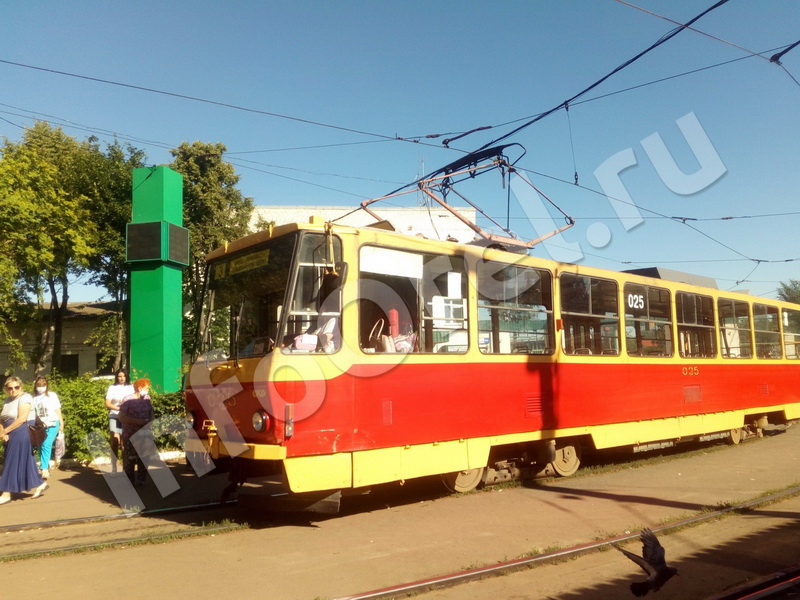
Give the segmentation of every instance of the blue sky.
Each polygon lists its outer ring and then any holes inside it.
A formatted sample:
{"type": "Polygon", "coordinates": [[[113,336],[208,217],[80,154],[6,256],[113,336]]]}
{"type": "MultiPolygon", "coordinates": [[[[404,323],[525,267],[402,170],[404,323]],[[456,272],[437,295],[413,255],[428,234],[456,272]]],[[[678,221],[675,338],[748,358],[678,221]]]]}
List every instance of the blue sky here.
{"type": "MultiPolygon", "coordinates": [[[[504,135],[537,114],[560,105],[674,29],[669,19],[685,23],[714,2],[639,0],[634,7],[616,0],[533,1],[170,2],[28,1],[0,5],[0,135],[15,141],[37,119],[47,120],[77,138],[116,136],[145,150],[152,165],[170,162],[169,148],[194,140],[224,143],[241,178],[240,190],[257,204],[356,205],[365,199],[381,196],[504,135]],[[488,126],[444,148],[442,138],[488,126]],[[444,135],[415,142],[394,140],[435,134],[444,135]]],[[[797,198],[800,187],[800,47],[784,55],[781,67],[765,59],[800,38],[800,11],[794,0],[730,1],[648,54],[572,104],[506,139],[526,149],[517,167],[576,222],[576,226],[531,254],[617,270],[655,265],[714,277],[722,289],[743,289],[773,298],[779,282],[800,278],[800,209],[797,198]],[[626,210],[641,219],[623,220],[603,192],[615,185],[629,198],[626,210]],[[662,139],[666,154],[654,151],[654,136],[662,139]],[[670,161],[687,180],[669,174],[670,161]]],[[[488,175],[461,192],[527,239],[549,230],[537,196],[519,192],[509,200],[498,176],[488,175]]],[[[97,291],[74,287],[72,300],[97,300],[97,291]]],[[[401,202],[416,204],[414,194],[401,202]]]]}

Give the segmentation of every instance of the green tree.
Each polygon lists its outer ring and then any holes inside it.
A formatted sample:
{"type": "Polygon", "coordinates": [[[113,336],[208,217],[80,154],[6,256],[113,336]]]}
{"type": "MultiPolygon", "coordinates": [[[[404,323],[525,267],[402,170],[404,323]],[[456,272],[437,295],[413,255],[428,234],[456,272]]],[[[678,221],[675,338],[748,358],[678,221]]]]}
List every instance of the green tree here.
{"type": "Polygon", "coordinates": [[[125,366],[125,326],[127,319],[128,268],[125,259],[126,224],[131,220],[132,186],[132,171],[145,165],[145,152],[130,145],[122,145],[116,140],[103,150],[99,145],[96,138],[89,138],[86,152],[81,155],[79,169],[81,184],[87,198],[87,206],[97,224],[97,240],[87,268],[90,275],[89,283],[100,286],[106,290],[111,299],[114,314],[102,322],[87,342],[97,345],[103,358],[111,358],[114,371],[125,366]]]}
{"type": "MultiPolygon", "coordinates": [[[[9,354],[9,366],[26,364],[26,358],[23,352],[18,330],[19,324],[30,321],[30,308],[25,302],[20,289],[16,284],[19,277],[19,270],[14,261],[14,257],[9,247],[5,242],[6,236],[1,232],[5,231],[2,219],[3,211],[0,207],[0,345],[5,346],[9,354]]],[[[12,369],[1,375],[11,374],[12,369]]],[[[3,166],[0,162],[0,171],[3,166]]],[[[0,191],[0,203],[2,197],[0,191]]]]}
{"type": "Polygon", "coordinates": [[[35,297],[39,303],[47,301],[48,323],[39,330],[37,349],[31,359],[38,371],[49,348],[53,350],[52,363],[57,370],[60,365],[63,318],[67,308],[70,276],[79,276],[88,263],[96,237],[96,228],[85,206],[85,199],[76,180],[76,163],[78,155],[85,150],[75,139],[68,136],[59,128],[52,128],[46,123],[40,122],[25,131],[21,142],[15,143],[6,140],[2,150],[3,156],[0,172],[0,229],[3,233],[2,244],[17,267],[15,282],[18,292],[35,297]]]}
{"type": "Polygon", "coordinates": [[[194,354],[194,335],[202,306],[202,292],[205,273],[204,256],[212,250],[247,233],[253,209],[253,200],[243,196],[236,186],[239,180],[233,166],[222,159],[227,147],[220,143],[215,144],[196,141],[190,144],[186,142],[171,151],[174,159],[169,167],[183,175],[184,199],[184,225],[190,230],[190,263],[184,278],[184,302],[189,308],[184,324],[185,351],[194,354]]]}
{"type": "MultiPolygon", "coordinates": [[[[10,334],[9,321],[37,326],[38,320],[24,317],[29,297],[44,305],[48,318],[46,326],[38,328],[36,349],[30,359],[40,368],[46,355],[52,350],[53,367],[59,369],[63,320],[67,308],[70,281],[88,273],[90,283],[105,288],[115,304],[116,313],[109,323],[104,323],[98,336],[110,340],[100,349],[115,357],[115,366],[121,366],[124,349],[124,308],[127,291],[127,272],[124,249],[126,223],[130,220],[132,169],[144,166],[144,151],[114,141],[103,150],[94,136],[81,142],[40,121],[25,132],[20,143],[5,141],[0,169],[0,271],[4,275],[0,283],[0,337],[0,343],[8,343],[14,351],[21,348],[20,339],[10,334]]],[[[12,362],[26,364],[18,352],[12,362]]]]}
{"type": "Polygon", "coordinates": [[[781,282],[779,286],[777,294],[779,299],[789,302],[800,304],[800,280],[791,279],[787,282],[781,282]]]}

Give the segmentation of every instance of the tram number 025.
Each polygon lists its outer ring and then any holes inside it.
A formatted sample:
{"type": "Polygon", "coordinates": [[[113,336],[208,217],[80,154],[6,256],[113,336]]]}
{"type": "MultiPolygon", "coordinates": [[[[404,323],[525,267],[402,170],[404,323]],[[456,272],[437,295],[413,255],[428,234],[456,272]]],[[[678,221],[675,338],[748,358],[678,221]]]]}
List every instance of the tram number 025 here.
{"type": "Polygon", "coordinates": [[[698,366],[683,366],[682,369],[682,374],[685,376],[697,376],[701,373],[698,366]]]}
{"type": "Polygon", "coordinates": [[[644,295],[636,294],[628,294],[627,299],[627,303],[629,308],[641,310],[645,308],[645,299],[644,295]]]}

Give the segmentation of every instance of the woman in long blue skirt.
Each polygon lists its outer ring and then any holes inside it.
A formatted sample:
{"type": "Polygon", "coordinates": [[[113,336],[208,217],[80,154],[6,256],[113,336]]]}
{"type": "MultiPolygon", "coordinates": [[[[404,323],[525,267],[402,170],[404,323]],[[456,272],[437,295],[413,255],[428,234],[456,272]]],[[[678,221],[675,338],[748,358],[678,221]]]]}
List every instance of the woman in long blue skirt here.
{"type": "Polygon", "coordinates": [[[28,429],[28,418],[32,413],[32,397],[24,392],[21,379],[13,376],[5,381],[5,390],[8,395],[5,399],[0,414],[0,438],[5,443],[2,475],[0,481],[0,505],[10,502],[13,494],[33,490],[33,498],[39,498],[48,486],[39,475],[32,449],[28,429]]]}

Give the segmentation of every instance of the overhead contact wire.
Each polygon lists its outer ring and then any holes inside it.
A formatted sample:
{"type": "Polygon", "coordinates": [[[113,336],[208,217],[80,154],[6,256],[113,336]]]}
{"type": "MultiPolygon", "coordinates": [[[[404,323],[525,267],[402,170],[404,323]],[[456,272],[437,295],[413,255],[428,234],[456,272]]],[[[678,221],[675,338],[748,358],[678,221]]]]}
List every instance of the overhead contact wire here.
{"type": "Polygon", "coordinates": [[[523,124],[506,134],[480,147],[477,151],[483,150],[504,140],[566,106],[600,85],[614,75],[632,64],[656,48],[665,43],[680,33],[707,14],[728,2],[728,0],[721,0],[686,23],[681,25],[665,35],[653,44],[624,63],[574,96],[523,124]]]}

